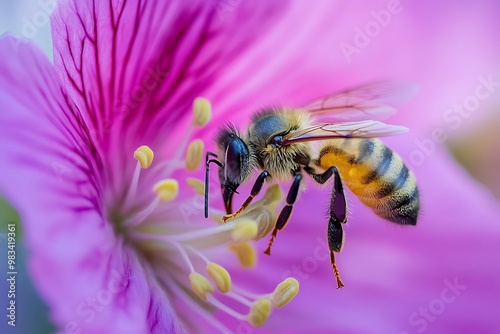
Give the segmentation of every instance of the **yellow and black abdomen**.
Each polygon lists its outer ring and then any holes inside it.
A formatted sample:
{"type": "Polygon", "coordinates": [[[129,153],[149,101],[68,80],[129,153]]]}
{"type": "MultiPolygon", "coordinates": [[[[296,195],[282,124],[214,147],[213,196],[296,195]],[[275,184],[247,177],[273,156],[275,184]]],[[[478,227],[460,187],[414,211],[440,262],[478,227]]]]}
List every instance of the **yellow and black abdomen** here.
{"type": "Polygon", "coordinates": [[[344,184],[379,216],[395,223],[415,225],[417,221],[419,210],[419,194],[415,178],[413,174],[402,161],[402,158],[377,139],[336,139],[325,142],[321,148],[316,163],[325,170],[332,166],[336,166],[340,172],[344,184]]]}

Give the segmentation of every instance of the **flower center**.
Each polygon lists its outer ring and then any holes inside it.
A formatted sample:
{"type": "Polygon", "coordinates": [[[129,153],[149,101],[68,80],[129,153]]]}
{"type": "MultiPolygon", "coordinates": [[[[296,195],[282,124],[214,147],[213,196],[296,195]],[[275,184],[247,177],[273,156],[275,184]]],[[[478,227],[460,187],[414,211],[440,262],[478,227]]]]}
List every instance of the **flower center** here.
{"type": "Polygon", "coordinates": [[[234,253],[240,265],[248,269],[256,264],[256,252],[252,242],[266,236],[272,229],[276,221],[276,208],[281,197],[281,191],[277,185],[269,187],[263,197],[251,205],[235,218],[224,224],[222,219],[224,212],[211,208],[211,215],[209,220],[204,219],[200,204],[205,193],[204,184],[201,180],[189,177],[183,182],[171,177],[174,171],[181,169],[192,171],[197,170],[204,155],[204,142],[198,139],[188,143],[193,127],[204,127],[209,121],[211,113],[211,106],[209,101],[203,98],[196,98],[193,104],[193,122],[172,160],[154,164],[154,153],[148,146],[141,146],[134,153],[137,164],[122,206],[127,213],[117,222],[118,228],[151,265],[156,278],[170,297],[178,297],[186,306],[200,315],[214,327],[224,332],[232,332],[213,316],[212,310],[217,309],[239,320],[246,321],[253,326],[261,326],[268,318],[273,308],[280,308],[287,304],[298,292],[298,281],[289,277],[279,284],[273,292],[264,294],[256,294],[243,289],[233,282],[228,270],[209,258],[222,250],[234,253]],[[147,182],[158,175],[167,176],[157,178],[155,183],[147,182]],[[147,184],[150,190],[146,195],[143,190],[147,184]],[[179,159],[185,151],[185,159],[179,159]]]}

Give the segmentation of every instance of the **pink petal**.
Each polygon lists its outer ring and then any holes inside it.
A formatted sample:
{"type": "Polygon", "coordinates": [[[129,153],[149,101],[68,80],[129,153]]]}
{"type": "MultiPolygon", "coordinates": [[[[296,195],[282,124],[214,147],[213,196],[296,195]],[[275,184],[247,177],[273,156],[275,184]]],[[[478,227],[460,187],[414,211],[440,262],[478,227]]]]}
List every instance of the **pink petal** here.
{"type": "Polygon", "coordinates": [[[55,67],[90,127],[90,131],[99,151],[105,159],[109,187],[121,191],[121,181],[130,177],[134,166],[130,162],[134,150],[141,145],[149,145],[155,152],[157,162],[169,158],[175,153],[174,144],[185,136],[185,130],[190,122],[191,106],[195,97],[204,95],[208,88],[218,82],[224,69],[234,62],[265,32],[274,20],[287,11],[284,1],[254,3],[244,2],[230,5],[200,0],[186,2],[182,1],[78,1],[65,0],[60,2],[52,17],[55,67]]]}
{"type": "Polygon", "coordinates": [[[450,6],[447,2],[438,6],[432,1],[420,1],[416,3],[356,0],[355,4],[327,0],[316,2],[314,6],[302,1],[294,1],[283,18],[276,23],[273,30],[261,37],[255,45],[227,70],[210,92],[216,110],[222,113],[215,118],[221,122],[230,114],[230,120],[247,124],[249,118],[248,113],[264,106],[280,104],[291,105],[300,105],[314,98],[342,89],[384,79],[399,79],[411,81],[419,85],[420,91],[416,98],[399,108],[396,117],[390,119],[391,123],[413,127],[428,126],[431,122],[442,121],[442,113],[450,106],[450,100],[456,103],[473,92],[478,82],[478,76],[486,76],[496,69],[499,49],[496,42],[495,15],[499,9],[498,4],[491,1],[481,1],[471,5],[450,6]],[[358,27],[363,30],[368,23],[375,20],[371,13],[386,10],[390,3],[400,3],[400,13],[391,16],[390,23],[357,52],[347,58],[340,47],[344,42],[354,45],[358,27]],[[434,102],[433,108],[429,108],[429,100],[434,102]]]}
{"type": "Polygon", "coordinates": [[[99,1],[61,1],[52,18],[55,66],[70,89],[71,95],[83,111],[98,141],[105,149],[115,147],[134,149],[143,144],[164,143],[166,135],[185,113],[190,113],[193,99],[218,80],[219,72],[245,51],[260,34],[265,32],[271,20],[280,14],[284,8],[283,1],[257,4],[239,3],[234,8],[226,4],[215,4],[208,1],[99,1]]]}
{"type": "Polygon", "coordinates": [[[165,333],[173,331],[174,322],[168,301],[154,282],[149,282],[145,273],[150,269],[141,265],[142,261],[116,238],[111,225],[103,217],[99,160],[78,110],[68,97],[51,65],[42,53],[29,45],[8,37],[0,40],[0,53],[3,60],[0,64],[0,103],[4,109],[0,116],[0,191],[20,213],[27,245],[32,255],[29,264],[36,286],[51,308],[53,321],[67,332],[79,328],[86,333],[121,333],[125,331],[165,333]]]}

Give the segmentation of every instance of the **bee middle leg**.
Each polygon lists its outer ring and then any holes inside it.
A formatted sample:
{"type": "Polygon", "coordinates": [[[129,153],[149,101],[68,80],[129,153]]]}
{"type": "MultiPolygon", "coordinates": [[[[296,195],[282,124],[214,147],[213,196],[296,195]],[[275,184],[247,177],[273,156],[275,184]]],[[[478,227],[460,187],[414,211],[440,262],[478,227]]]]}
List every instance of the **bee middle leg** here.
{"type": "Polygon", "coordinates": [[[299,191],[300,185],[302,178],[302,174],[299,172],[297,172],[294,177],[294,180],[288,192],[286,200],[286,204],[283,208],[278,218],[270,240],[267,248],[264,253],[271,256],[271,248],[278,231],[283,229],[286,225],[290,218],[293,208],[295,202],[299,191]]]}
{"type": "Polygon", "coordinates": [[[261,190],[265,180],[270,174],[266,171],[263,171],[258,177],[255,182],[252,188],[251,193],[242,205],[236,212],[223,216],[223,221],[225,222],[229,219],[233,218],[240,214],[245,208],[249,206],[255,196],[257,196],[261,190]]]}
{"type": "Polygon", "coordinates": [[[317,174],[312,167],[307,166],[304,169],[315,181],[321,184],[325,183],[330,177],[334,176],[334,183],[331,195],[329,209],[329,221],[327,233],[327,237],[330,251],[330,257],[332,266],[337,282],[337,287],[340,288],[344,287],[339,271],[336,265],[334,252],[341,252],[344,240],[344,233],[341,225],[347,222],[347,204],[340,175],[337,168],[333,166],[321,174],[317,174]]]}

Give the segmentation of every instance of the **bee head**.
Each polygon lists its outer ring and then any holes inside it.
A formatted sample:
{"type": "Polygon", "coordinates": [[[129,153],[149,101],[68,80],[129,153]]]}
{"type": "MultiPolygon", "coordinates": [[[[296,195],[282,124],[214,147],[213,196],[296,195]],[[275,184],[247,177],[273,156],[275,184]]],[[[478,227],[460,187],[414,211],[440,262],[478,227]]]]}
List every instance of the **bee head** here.
{"type": "Polygon", "coordinates": [[[223,199],[227,214],[232,212],[232,198],[240,184],[244,181],[251,171],[250,154],[248,146],[238,134],[235,128],[230,124],[220,130],[216,138],[216,141],[219,147],[219,157],[221,164],[219,171],[219,177],[223,199]]]}

